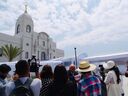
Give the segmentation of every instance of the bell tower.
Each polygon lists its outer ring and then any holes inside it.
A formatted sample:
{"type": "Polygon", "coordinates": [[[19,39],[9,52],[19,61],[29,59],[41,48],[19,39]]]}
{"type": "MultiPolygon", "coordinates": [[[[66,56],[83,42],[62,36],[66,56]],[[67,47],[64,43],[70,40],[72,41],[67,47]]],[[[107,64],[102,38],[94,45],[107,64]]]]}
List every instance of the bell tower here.
{"type": "Polygon", "coordinates": [[[15,27],[15,36],[19,38],[20,38],[21,42],[20,44],[23,51],[21,55],[21,59],[26,59],[26,60],[30,58],[31,58],[33,50],[33,39],[34,35],[33,37],[34,33],[34,26],[33,21],[31,17],[28,13],[27,7],[27,3],[25,3],[25,9],[23,14],[19,16],[16,22],[15,27]]]}
{"type": "Polygon", "coordinates": [[[32,27],[34,27],[32,18],[31,17],[28,13],[27,8],[27,3],[25,3],[25,10],[23,14],[19,16],[16,22],[15,29],[15,35],[21,36],[24,35],[29,35],[33,33],[34,32],[34,28],[32,27]]]}

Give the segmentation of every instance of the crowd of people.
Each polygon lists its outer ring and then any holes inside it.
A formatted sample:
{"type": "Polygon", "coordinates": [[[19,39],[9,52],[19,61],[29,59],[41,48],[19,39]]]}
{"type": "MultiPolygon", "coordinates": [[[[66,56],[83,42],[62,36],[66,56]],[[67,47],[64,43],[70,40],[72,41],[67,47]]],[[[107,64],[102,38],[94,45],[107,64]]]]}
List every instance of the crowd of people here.
{"type": "Polygon", "coordinates": [[[30,63],[25,60],[20,60],[15,64],[15,68],[14,75],[10,77],[13,78],[8,81],[7,83],[6,79],[8,76],[9,71],[11,71],[11,68],[6,64],[1,64],[0,67],[0,96],[124,96],[124,93],[122,89],[121,82],[120,72],[115,62],[113,61],[109,61],[103,65],[99,65],[99,74],[94,70],[98,69],[95,64],[91,64],[87,61],[81,61],[78,68],[76,68],[74,64],[70,65],[68,71],[66,68],[63,64],[58,64],[53,71],[51,66],[47,64],[43,66],[41,72],[38,74],[36,70],[36,75],[38,75],[36,78],[31,78],[30,71],[30,63]]]}

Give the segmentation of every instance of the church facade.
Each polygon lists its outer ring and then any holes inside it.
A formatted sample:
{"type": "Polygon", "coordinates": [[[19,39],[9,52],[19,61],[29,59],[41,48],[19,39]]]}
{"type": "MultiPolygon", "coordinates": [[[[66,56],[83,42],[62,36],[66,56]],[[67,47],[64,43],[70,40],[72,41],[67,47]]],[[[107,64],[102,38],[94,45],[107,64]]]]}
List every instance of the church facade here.
{"type": "Polygon", "coordinates": [[[29,59],[34,55],[40,60],[47,60],[56,58],[61,57],[65,56],[64,55],[64,51],[60,49],[59,50],[56,46],[56,44],[48,34],[44,32],[39,32],[41,33],[34,32],[34,26],[33,21],[31,17],[27,12],[26,10],[22,15],[20,15],[16,22],[15,29],[15,35],[13,36],[8,35],[1,33],[0,34],[0,53],[1,51],[0,56],[1,54],[0,59],[0,61],[8,61],[7,58],[2,55],[2,51],[1,46],[4,46],[6,44],[12,44],[12,45],[22,49],[23,51],[20,55],[16,57],[13,61],[17,60],[22,59],[28,60],[29,59]]]}

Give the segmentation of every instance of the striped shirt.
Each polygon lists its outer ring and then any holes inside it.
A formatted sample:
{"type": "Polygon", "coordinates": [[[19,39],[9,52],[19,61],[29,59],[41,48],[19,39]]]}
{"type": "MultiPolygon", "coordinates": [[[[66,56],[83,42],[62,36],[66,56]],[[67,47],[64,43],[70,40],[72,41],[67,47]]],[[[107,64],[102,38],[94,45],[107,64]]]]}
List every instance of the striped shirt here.
{"type": "Polygon", "coordinates": [[[99,79],[95,76],[90,73],[86,73],[83,77],[78,83],[78,96],[101,96],[101,83],[99,79]]]}
{"type": "Polygon", "coordinates": [[[47,96],[48,94],[48,89],[49,85],[52,81],[52,79],[48,78],[46,79],[42,79],[42,87],[40,92],[40,96],[47,96]]]}

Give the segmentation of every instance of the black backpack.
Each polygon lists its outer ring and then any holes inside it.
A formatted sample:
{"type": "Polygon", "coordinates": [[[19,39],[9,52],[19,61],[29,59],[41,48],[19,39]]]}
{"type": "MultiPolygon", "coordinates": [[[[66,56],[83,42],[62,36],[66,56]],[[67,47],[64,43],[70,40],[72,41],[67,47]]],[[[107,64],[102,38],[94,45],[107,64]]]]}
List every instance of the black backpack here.
{"type": "Polygon", "coordinates": [[[9,96],[34,96],[32,90],[31,91],[30,86],[33,80],[31,79],[27,79],[25,83],[23,85],[22,83],[19,79],[14,82],[15,84],[15,88],[14,88],[9,96]]]}

